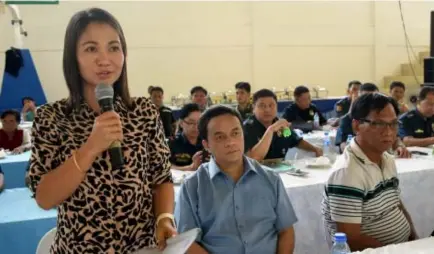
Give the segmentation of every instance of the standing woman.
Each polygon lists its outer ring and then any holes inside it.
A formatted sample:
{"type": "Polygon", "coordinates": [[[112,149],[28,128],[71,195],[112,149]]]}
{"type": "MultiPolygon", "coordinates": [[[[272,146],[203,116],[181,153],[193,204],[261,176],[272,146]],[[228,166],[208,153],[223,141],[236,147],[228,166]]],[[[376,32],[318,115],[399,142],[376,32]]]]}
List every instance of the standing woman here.
{"type": "Polygon", "coordinates": [[[156,248],[156,239],[160,248],[165,245],[165,239],[176,233],[173,222],[174,195],[169,162],[169,150],[164,140],[163,128],[158,118],[158,109],[146,98],[130,98],[127,81],[126,54],[126,44],[123,32],[117,20],[106,11],[96,8],[77,12],[71,19],[67,27],[64,44],[63,63],[64,76],[69,90],[69,98],[39,107],[33,126],[33,144],[29,175],[32,189],[38,205],[44,209],[57,207],[58,213],[56,237],[51,248],[51,253],[131,253],[143,248],[156,248]],[[99,113],[100,109],[95,96],[95,88],[100,82],[114,87],[114,112],[99,113]],[[112,142],[121,141],[125,164],[121,169],[112,168],[107,150],[112,142]]]}

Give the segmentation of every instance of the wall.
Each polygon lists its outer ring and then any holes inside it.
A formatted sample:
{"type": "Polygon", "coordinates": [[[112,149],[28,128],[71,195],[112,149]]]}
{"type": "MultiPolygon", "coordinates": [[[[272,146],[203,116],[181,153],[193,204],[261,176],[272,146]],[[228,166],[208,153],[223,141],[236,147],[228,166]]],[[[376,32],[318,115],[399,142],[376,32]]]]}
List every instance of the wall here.
{"type": "MultiPolygon", "coordinates": [[[[61,69],[61,59],[64,33],[67,22],[73,13],[83,8],[95,6],[107,9],[119,19],[125,31],[129,48],[128,65],[131,91],[135,95],[146,95],[148,85],[162,84],[166,91],[166,99],[181,92],[187,94],[192,85],[203,84],[211,91],[219,92],[231,89],[236,82],[242,80],[252,82],[254,89],[273,86],[280,88],[302,84],[319,84],[328,88],[331,95],[343,95],[348,80],[357,79],[381,83],[383,76],[397,73],[401,63],[408,62],[400,16],[398,2],[325,1],[280,2],[107,2],[61,1],[60,5],[46,6],[19,6],[29,35],[24,44],[30,48],[49,102],[67,96],[61,69]]],[[[405,1],[403,7],[408,34],[416,52],[427,50],[429,43],[429,16],[434,7],[434,1],[405,1]]],[[[13,34],[9,15],[0,15],[0,50],[5,50],[13,44],[13,34]]],[[[4,67],[4,60],[0,58],[0,69],[4,67]]]]}

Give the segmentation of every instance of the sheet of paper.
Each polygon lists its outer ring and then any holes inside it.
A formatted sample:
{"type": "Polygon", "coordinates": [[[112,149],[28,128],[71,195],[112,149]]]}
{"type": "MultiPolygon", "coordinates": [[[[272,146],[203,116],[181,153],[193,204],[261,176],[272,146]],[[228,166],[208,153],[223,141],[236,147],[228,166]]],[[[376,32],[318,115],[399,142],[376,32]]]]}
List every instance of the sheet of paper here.
{"type": "Polygon", "coordinates": [[[182,254],[186,253],[187,250],[195,240],[200,233],[200,228],[196,228],[185,232],[167,240],[166,243],[167,243],[166,247],[162,253],[165,254],[182,254]]]}

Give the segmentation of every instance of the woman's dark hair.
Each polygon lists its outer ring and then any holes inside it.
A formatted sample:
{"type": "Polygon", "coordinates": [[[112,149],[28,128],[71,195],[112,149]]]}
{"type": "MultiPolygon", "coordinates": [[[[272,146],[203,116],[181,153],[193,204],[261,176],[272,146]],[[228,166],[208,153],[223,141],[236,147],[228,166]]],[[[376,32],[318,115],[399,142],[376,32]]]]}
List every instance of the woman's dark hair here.
{"type": "Polygon", "coordinates": [[[277,98],[273,91],[272,91],[268,89],[262,89],[260,90],[259,90],[253,94],[253,104],[257,104],[256,103],[260,98],[271,97],[277,102],[277,98]]]}
{"type": "Polygon", "coordinates": [[[178,117],[182,120],[189,116],[190,114],[190,113],[198,111],[199,112],[201,112],[201,110],[198,104],[194,103],[188,103],[183,106],[180,111],[180,116],[178,117]]]}
{"type": "MultiPolygon", "coordinates": [[[[102,9],[96,8],[91,8],[77,12],[70,20],[66,30],[64,41],[63,60],[63,70],[65,79],[69,92],[69,110],[78,109],[83,100],[83,79],[80,74],[77,58],[77,44],[80,37],[88,26],[90,24],[95,23],[106,24],[112,27],[118,33],[120,40],[123,53],[126,59],[127,51],[127,47],[125,37],[122,29],[116,18],[108,12],[102,9]]],[[[128,87],[127,72],[127,65],[125,61],[119,78],[113,85],[115,95],[120,96],[123,102],[129,107],[131,107],[131,99],[128,87]]]]}
{"type": "Polygon", "coordinates": [[[198,126],[199,133],[199,137],[203,140],[207,140],[208,130],[207,128],[210,121],[214,118],[223,115],[231,115],[237,118],[242,126],[242,120],[240,114],[234,109],[226,106],[220,105],[216,105],[209,108],[201,115],[198,126]]]}
{"type": "Polygon", "coordinates": [[[5,118],[9,115],[11,115],[15,116],[16,121],[19,123],[21,122],[21,116],[19,112],[15,110],[6,110],[1,114],[0,119],[4,119],[5,118]]]}
{"type": "Polygon", "coordinates": [[[310,92],[309,91],[309,89],[305,86],[298,86],[294,89],[293,96],[296,98],[300,97],[302,94],[310,92]]]}
{"type": "Polygon", "coordinates": [[[356,120],[360,120],[365,119],[370,113],[370,112],[374,111],[378,112],[384,109],[388,104],[392,105],[397,116],[399,113],[399,108],[397,102],[391,97],[384,95],[380,93],[369,93],[361,95],[359,98],[358,97],[352,106],[351,111],[351,118],[356,120]]]}

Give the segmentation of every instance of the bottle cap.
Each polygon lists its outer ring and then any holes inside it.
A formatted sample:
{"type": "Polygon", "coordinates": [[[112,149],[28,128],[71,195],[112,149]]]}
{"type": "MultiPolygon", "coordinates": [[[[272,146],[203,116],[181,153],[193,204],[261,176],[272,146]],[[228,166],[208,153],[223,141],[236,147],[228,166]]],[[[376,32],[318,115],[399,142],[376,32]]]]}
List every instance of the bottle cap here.
{"type": "Polygon", "coordinates": [[[347,240],[346,234],[344,233],[335,233],[335,242],[342,243],[342,242],[346,242],[347,240]]]}

